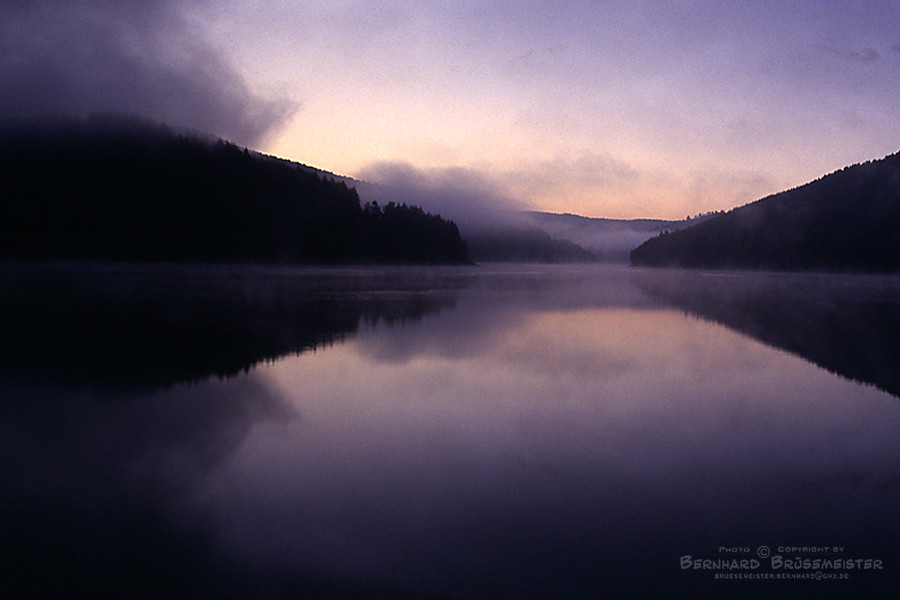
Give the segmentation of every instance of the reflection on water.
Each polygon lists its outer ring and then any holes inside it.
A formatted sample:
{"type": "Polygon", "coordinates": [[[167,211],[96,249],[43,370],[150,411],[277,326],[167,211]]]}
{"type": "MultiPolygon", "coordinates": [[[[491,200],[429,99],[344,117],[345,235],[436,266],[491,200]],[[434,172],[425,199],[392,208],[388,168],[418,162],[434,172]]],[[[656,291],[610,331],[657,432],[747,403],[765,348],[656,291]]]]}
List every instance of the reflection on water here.
{"type": "MultiPolygon", "coordinates": [[[[18,306],[18,325],[6,318],[2,356],[0,433],[4,562],[17,574],[0,582],[20,595],[71,596],[77,591],[113,597],[140,591],[149,596],[514,598],[693,597],[880,597],[898,583],[900,412],[891,395],[831,374],[804,359],[804,350],[774,344],[761,321],[798,340],[804,328],[788,329],[789,317],[754,311],[753,286],[741,277],[724,287],[749,306],[751,326],[728,321],[722,299],[698,308],[685,299],[704,295],[677,290],[670,272],[585,267],[537,269],[512,266],[460,269],[168,271],[65,274],[66,268],[49,277],[58,294],[25,311],[39,297],[35,280],[4,291],[5,306],[18,306]],[[757,548],[761,546],[846,546],[846,557],[883,559],[879,572],[854,572],[848,581],[718,581],[713,573],[680,569],[680,557],[721,558],[720,546],[757,548]],[[42,346],[53,346],[49,325],[67,327],[56,350],[15,353],[30,332],[46,331],[42,346]],[[183,370],[179,363],[203,345],[186,339],[208,334],[221,344],[244,344],[246,348],[215,349],[183,370]],[[116,360],[113,339],[147,347],[116,360]],[[151,358],[169,348],[178,360],[151,358]],[[57,309],[75,305],[68,321],[57,309]]],[[[869,298],[882,302],[887,290],[868,279],[869,298]]],[[[809,302],[837,302],[807,293],[809,302]]]]}
{"type": "Polygon", "coordinates": [[[650,271],[636,271],[633,279],[642,291],[668,305],[679,307],[699,316],[719,322],[773,346],[793,352],[839,375],[874,385],[900,398],[900,277],[857,275],[701,272],[688,270],[650,271]]]}
{"type": "Polygon", "coordinates": [[[429,281],[414,277],[408,270],[300,270],[236,267],[155,267],[133,268],[104,265],[43,267],[28,265],[3,269],[4,289],[0,299],[0,368],[11,376],[57,382],[67,386],[109,387],[150,389],[209,377],[234,375],[258,363],[331,343],[356,332],[361,322],[395,324],[452,306],[453,299],[427,286],[429,281]]]}

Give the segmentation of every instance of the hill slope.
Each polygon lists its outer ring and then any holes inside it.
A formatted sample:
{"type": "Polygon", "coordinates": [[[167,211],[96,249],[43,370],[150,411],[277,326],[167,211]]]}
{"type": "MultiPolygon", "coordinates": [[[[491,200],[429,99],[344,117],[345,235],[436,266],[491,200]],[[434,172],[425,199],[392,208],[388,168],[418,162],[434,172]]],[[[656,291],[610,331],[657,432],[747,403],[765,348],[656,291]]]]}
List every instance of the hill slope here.
{"type": "Polygon", "coordinates": [[[295,263],[389,262],[394,263],[468,263],[467,251],[455,224],[415,207],[395,204],[361,206],[357,192],[346,184],[306,166],[250,152],[224,141],[193,134],[177,134],[162,125],[136,118],[105,115],[82,120],[7,124],[0,131],[0,184],[5,194],[0,213],[0,258],[295,263]]]}
{"type": "Polygon", "coordinates": [[[717,268],[883,272],[900,272],[900,152],[882,159],[848,167],[800,187],[764,198],[683,230],[660,235],[645,242],[631,252],[631,262],[636,265],[717,268]]]}
{"type": "Polygon", "coordinates": [[[665,230],[677,230],[710,218],[711,214],[703,215],[690,219],[676,221],[653,219],[634,219],[630,220],[587,217],[576,215],[529,211],[525,215],[532,224],[546,232],[555,239],[568,241],[588,251],[596,261],[621,263],[627,263],[632,249],[653,236],[665,230]]]}
{"type": "Polygon", "coordinates": [[[521,262],[544,263],[584,263],[593,262],[597,259],[594,254],[572,242],[554,238],[542,229],[519,224],[512,224],[507,227],[470,231],[464,231],[472,259],[478,262],[521,262]]]}

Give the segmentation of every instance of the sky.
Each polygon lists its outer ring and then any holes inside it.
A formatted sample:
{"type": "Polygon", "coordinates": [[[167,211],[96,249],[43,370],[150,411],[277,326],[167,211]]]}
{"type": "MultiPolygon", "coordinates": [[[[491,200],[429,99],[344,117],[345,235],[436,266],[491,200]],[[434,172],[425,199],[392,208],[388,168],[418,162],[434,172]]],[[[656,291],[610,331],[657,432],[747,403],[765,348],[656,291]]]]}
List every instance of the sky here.
{"type": "Polygon", "coordinates": [[[883,157],[900,149],[900,2],[795,0],[736,3],[713,1],[442,1],[130,0],[5,0],[0,10],[0,110],[5,118],[109,111],[130,112],[216,134],[256,149],[340,174],[388,184],[415,181],[419,188],[450,199],[457,190],[486,204],[617,218],[675,218],[734,207],[811,180],[850,164],[883,157]]]}

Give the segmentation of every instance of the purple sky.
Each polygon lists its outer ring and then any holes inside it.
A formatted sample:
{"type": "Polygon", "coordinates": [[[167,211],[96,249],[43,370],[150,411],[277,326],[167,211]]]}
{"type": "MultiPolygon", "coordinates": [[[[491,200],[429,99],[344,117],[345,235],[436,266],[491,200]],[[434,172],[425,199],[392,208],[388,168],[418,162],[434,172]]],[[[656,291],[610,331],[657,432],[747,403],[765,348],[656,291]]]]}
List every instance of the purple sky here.
{"type": "Polygon", "coordinates": [[[191,0],[177,3],[164,0],[7,0],[0,9],[0,111],[9,117],[111,110],[133,112],[218,134],[259,149],[342,174],[389,181],[399,173],[451,189],[456,179],[481,190],[486,202],[607,217],[678,217],[735,206],[802,183],[848,164],[881,157],[900,148],[900,2],[641,2],[340,1],[330,2],[191,0]]]}

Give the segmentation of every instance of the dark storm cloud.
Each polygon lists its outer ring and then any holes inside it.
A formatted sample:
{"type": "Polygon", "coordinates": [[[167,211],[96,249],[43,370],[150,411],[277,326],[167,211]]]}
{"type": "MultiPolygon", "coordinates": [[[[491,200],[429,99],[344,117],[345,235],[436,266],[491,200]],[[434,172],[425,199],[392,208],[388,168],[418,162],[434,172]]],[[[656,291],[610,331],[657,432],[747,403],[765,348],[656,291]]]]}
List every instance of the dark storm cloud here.
{"type": "Polygon", "coordinates": [[[253,146],[288,117],[294,106],[288,101],[266,99],[253,93],[233,66],[203,35],[200,27],[188,17],[188,10],[206,7],[201,0],[178,3],[168,0],[129,1],[97,0],[39,0],[31,2],[5,2],[0,9],[0,113],[5,118],[30,118],[63,115],[81,115],[109,111],[139,114],[175,125],[206,131],[253,146]]]}

